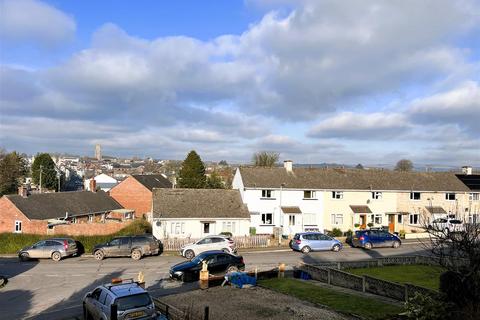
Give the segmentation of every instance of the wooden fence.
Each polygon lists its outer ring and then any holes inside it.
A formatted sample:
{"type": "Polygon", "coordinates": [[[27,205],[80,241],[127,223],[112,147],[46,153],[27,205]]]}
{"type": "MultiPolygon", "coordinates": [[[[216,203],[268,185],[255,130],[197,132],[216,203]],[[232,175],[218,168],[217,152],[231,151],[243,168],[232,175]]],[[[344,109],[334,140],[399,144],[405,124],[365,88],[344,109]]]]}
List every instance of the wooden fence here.
{"type": "MultiPolygon", "coordinates": [[[[270,241],[271,237],[270,235],[257,235],[253,236],[241,236],[231,237],[234,242],[238,248],[257,248],[268,247],[274,244],[273,241],[270,241]]],[[[162,240],[164,251],[179,251],[181,247],[187,244],[195,242],[200,239],[194,238],[170,238],[162,240]]]]}

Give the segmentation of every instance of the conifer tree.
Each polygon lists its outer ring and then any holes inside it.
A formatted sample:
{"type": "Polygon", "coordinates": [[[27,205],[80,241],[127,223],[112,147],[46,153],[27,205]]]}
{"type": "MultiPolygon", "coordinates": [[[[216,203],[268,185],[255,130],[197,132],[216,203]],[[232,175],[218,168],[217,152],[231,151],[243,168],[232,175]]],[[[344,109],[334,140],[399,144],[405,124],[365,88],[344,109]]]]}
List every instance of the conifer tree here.
{"type": "Polygon", "coordinates": [[[199,155],[193,150],[189,152],[189,153],[184,161],[183,160],[181,171],[180,169],[179,176],[178,187],[183,188],[194,188],[198,189],[205,188],[206,184],[205,167],[199,155]]]}

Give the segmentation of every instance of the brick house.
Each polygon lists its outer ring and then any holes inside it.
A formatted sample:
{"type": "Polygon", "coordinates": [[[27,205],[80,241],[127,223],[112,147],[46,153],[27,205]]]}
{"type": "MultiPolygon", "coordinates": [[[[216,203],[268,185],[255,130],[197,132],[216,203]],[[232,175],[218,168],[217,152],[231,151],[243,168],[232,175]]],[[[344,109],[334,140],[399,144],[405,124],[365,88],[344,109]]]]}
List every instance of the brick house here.
{"type": "Polygon", "coordinates": [[[152,192],[153,188],[172,188],[172,183],[167,179],[161,175],[132,175],[111,189],[109,193],[116,201],[126,208],[130,208],[135,210],[136,217],[148,216],[150,214],[152,206],[152,192]]]}
{"type": "Polygon", "coordinates": [[[80,235],[109,234],[114,233],[127,225],[134,217],[133,210],[124,209],[121,205],[103,191],[95,192],[79,191],[81,192],[69,192],[34,194],[27,196],[23,195],[6,195],[0,198],[0,233],[57,234],[80,235]]]}

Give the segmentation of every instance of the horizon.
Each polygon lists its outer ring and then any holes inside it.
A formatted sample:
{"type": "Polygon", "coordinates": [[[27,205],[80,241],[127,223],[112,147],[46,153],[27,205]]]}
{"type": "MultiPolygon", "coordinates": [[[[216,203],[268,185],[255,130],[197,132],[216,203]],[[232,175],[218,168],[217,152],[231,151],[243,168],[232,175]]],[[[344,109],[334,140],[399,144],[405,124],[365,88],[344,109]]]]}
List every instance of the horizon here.
{"type": "Polygon", "coordinates": [[[262,150],[278,152],[281,158],[304,164],[336,163],[345,165],[394,166],[399,159],[410,159],[416,167],[426,166],[450,168],[465,166],[480,168],[480,3],[474,0],[406,1],[391,2],[375,1],[291,0],[179,1],[172,2],[142,1],[116,1],[0,0],[0,148],[33,155],[39,152],[93,155],[94,144],[102,144],[102,152],[122,159],[131,157],[183,160],[189,150],[196,150],[205,162],[225,160],[229,163],[249,163],[253,154],[262,150]]]}

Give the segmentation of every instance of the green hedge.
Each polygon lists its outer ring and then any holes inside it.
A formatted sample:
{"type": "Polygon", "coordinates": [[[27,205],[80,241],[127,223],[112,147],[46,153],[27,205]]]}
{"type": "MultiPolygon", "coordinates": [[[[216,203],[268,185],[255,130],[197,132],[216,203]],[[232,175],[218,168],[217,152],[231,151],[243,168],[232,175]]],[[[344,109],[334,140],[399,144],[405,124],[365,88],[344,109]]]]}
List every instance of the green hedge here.
{"type": "Polygon", "coordinates": [[[144,220],[137,220],[114,234],[109,235],[87,236],[76,236],[54,235],[19,234],[13,233],[0,233],[0,254],[14,254],[24,247],[31,245],[34,243],[47,238],[69,237],[75,239],[79,245],[80,253],[91,253],[94,245],[110,241],[114,236],[133,235],[138,234],[151,233],[152,229],[151,224],[144,220]]]}

